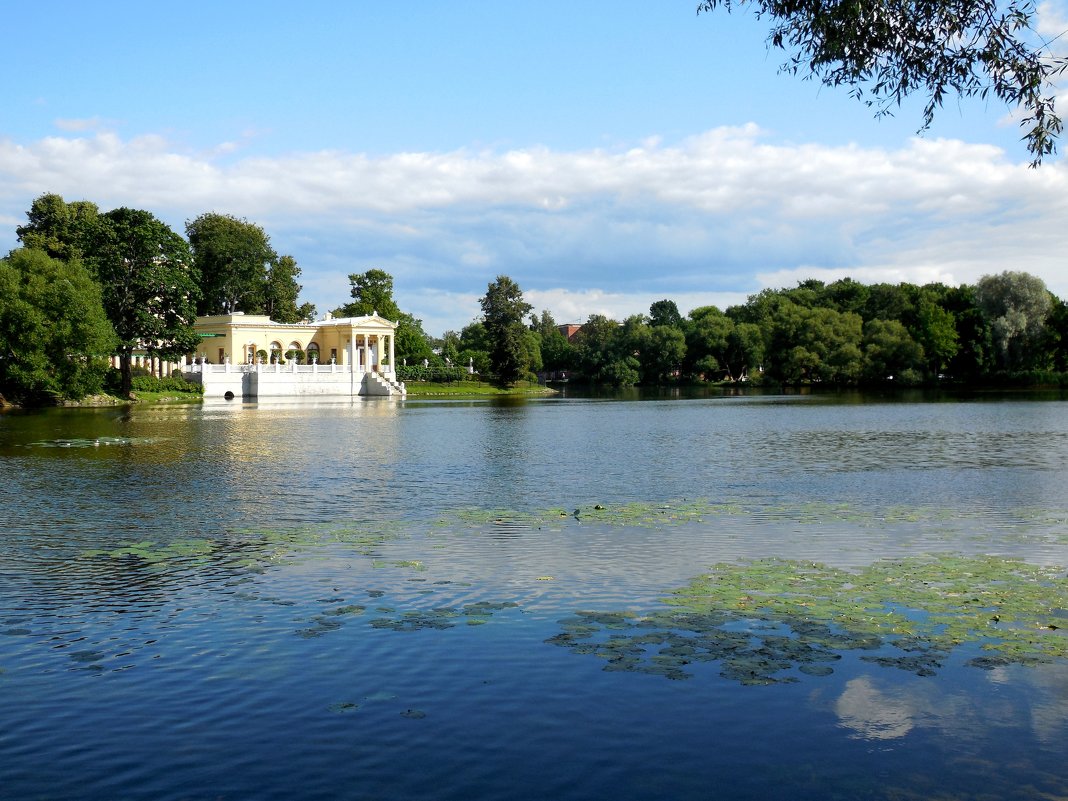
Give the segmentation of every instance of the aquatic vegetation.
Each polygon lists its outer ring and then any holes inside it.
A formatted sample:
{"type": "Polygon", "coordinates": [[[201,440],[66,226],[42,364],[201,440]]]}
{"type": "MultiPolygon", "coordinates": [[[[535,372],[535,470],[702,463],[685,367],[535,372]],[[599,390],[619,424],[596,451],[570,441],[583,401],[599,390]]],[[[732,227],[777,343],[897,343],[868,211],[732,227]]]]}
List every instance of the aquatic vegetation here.
{"type": "Polygon", "coordinates": [[[842,570],[815,563],[773,559],[737,564],[719,564],[663,599],[668,609],[640,617],[628,613],[580,612],[559,622],[563,630],[547,642],[607,660],[606,670],[629,670],[686,679],[685,664],[719,661],[722,675],[745,684],[764,684],[797,680],[794,671],[816,676],[829,674],[844,650],[877,650],[861,660],[926,676],[934,675],[957,646],[974,643],[986,653],[968,662],[983,669],[1011,663],[1028,664],[1068,658],[1068,578],[1064,570],[1000,557],[938,554],[877,562],[860,571],[842,570]]]}
{"type": "MultiPolygon", "coordinates": [[[[449,629],[462,622],[468,625],[484,625],[497,612],[508,609],[519,608],[516,602],[503,602],[481,601],[465,605],[461,608],[449,607],[442,607],[426,610],[408,610],[392,617],[382,617],[373,619],[368,623],[374,628],[406,632],[412,632],[427,629],[449,629]]],[[[378,608],[380,613],[394,613],[394,609],[378,608]]]]}

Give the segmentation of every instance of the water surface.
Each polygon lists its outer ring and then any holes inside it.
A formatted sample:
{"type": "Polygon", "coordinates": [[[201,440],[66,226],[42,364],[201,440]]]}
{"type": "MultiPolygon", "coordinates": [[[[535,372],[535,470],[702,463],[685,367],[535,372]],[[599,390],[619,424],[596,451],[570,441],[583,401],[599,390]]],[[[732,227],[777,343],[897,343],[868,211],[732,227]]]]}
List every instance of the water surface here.
{"type": "MultiPolygon", "coordinates": [[[[1068,560],[1068,408],[1062,399],[944,399],[926,403],[847,395],[692,398],[654,401],[572,398],[516,402],[361,399],[345,402],[67,410],[0,415],[0,788],[12,799],[634,799],[1023,798],[1068,796],[1068,663],[1060,658],[1007,660],[988,669],[974,666],[984,642],[961,642],[925,673],[868,659],[905,653],[890,640],[873,649],[838,648],[827,675],[806,674],[795,662],[764,684],[743,684],[716,659],[679,662],[685,677],[638,668],[677,664],[651,650],[637,663],[590,652],[654,630],[669,595],[712,567],[772,558],[854,571],[923,554],[1008,558],[1049,569],[1055,587],[1068,560]],[[597,613],[607,624],[573,647],[558,647],[580,613],[597,613]]],[[[723,625],[759,643],[781,631],[781,621],[743,615],[723,625]]],[[[1064,608],[1052,608],[1046,623],[1068,618],[1064,608]]],[[[1063,636],[1068,622],[1035,637],[1063,636]]]]}

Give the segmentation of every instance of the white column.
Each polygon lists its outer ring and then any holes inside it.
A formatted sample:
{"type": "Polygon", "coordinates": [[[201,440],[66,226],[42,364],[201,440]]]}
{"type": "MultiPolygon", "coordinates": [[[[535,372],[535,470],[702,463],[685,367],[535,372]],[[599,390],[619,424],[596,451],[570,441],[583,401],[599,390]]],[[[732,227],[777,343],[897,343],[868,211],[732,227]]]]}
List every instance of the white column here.
{"type": "Polygon", "coordinates": [[[395,364],[395,354],[394,343],[395,335],[391,333],[389,336],[389,364],[390,372],[396,375],[395,364]]]}

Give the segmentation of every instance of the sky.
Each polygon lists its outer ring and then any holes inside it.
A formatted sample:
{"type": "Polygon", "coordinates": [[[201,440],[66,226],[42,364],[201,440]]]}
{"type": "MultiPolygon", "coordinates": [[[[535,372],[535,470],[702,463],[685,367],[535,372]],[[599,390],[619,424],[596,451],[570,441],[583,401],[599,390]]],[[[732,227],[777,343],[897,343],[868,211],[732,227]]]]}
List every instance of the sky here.
{"type": "MultiPolygon", "coordinates": [[[[558,322],[583,322],[593,313],[623,319],[666,297],[685,312],[702,305],[736,305],[761,289],[789,287],[804,279],[961,284],[1008,269],[1031,272],[1068,300],[1068,166],[1061,155],[1033,170],[1012,110],[996,101],[948,99],[929,130],[919,137],[922,98],[881,119],[843,90],[780,72],[783,54],[766,48],[768,26],[743,9],[697,15],[696,0],[539,0],[535,3],[415,0],[406,3],[245,0],[171,3],[55,0],[49,3],[5,3],[5,66],[0,72],[0,253],[18,246],[16,231],[35,197],[50,192],[108,209],[125,206],[149,210],[181,234],[186,222],[206,212],[230,214],[262,226],[277,252],[294,256],[302,270],[302,298],[326,312],[349,300],[349,274],[379,268],[393,275],[395,299],[433,335],[460,329],[479,316],[479,299],[499,274],[515,279],[536,311],[549,310],[558,322]]],[[[1039,6],[1038,33],[1051,40],[1068,30],[1068,0],[1039,6]]],[[[1068,91],[1059,86],[1061,114],[1068,114],[1068,91]]],[[[1065,55],[1068,35],[1051,45],[1065,55]]]]}

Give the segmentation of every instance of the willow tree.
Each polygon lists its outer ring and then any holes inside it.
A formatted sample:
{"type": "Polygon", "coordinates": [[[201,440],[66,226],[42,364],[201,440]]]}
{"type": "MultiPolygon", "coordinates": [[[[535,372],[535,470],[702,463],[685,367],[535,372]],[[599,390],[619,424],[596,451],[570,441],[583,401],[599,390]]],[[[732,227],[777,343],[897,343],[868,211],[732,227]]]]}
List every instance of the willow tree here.
{"type": "Polygon", "coordinates": [[[1055,109],[1055,79],[1068,65],[1064,58],[1053,58],[1045,41],[1033,29],[1036,5],[1032,0],[830,0],[701,0],[697,13],[740,7],[754,11],[757,17],[772,21],[767,44],[788,53],[782,70],[817,79],[827,86],[850,86],[851,94],[875,109],[878,116],[888,114],[911,94],[926,96],[921,131],[929,127],[947,95],[985,98],[992,96],[1021,111],[1021,127],[1035,166],[1053,152],[1063,125],[1055,109]]]}

